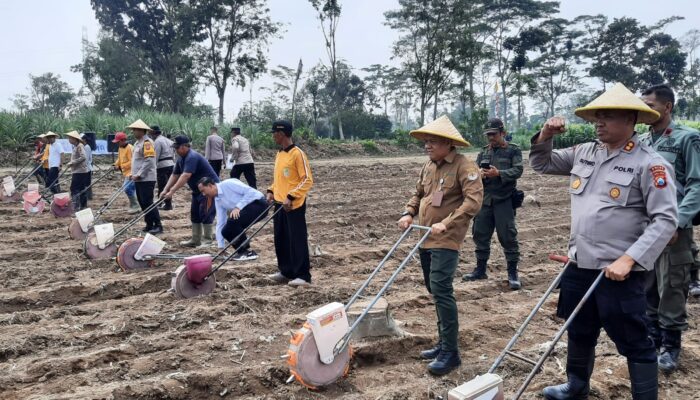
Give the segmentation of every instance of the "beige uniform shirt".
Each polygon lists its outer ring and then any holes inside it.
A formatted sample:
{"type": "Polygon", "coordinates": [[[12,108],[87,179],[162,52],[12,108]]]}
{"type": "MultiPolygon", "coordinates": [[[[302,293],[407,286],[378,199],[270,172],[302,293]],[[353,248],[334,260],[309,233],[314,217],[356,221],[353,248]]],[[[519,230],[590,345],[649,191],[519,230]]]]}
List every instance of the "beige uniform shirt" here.
{"type": "Polygon", "coordinates": [[[232,158],[236,165],[249,164],[254,163],[248,139],[240,135],[235,135],[231,140],[231,146],[232,158]]]}
{"type": "Polygon", "coordinates": [[[224,139],[217,135],[208,135],[205,145],[205,158],[208,160],[216,161],[225,159],[225,143],[224,139]]]}
{"type": "Polygon", "coordinates": [[[406,206],[406,211],[418,216],[416,223],[428,227],[436,223],[442,222],[448,229],[442,234],[431,234],[424,243],[423,248],[428,249],[444,249],[459,250],[468,230],[470,222],[480,209],[483,201],[483,184],[476,164],[454,150],[439,164],[429,160],[422,169],[413,195],[406,206]],[[442,198],[439,206],[433,203],[435,192],[442,192],[442,198]]]}

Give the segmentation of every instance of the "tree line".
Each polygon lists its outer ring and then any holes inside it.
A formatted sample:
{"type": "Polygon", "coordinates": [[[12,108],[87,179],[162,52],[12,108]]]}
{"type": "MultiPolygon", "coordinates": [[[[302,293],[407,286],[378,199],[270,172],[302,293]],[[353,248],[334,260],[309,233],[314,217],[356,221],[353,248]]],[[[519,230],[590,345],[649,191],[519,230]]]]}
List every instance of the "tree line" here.
{"type": "Polygon", "coordinates": [[[390,137],[394,129],[409,129],[446,111],[466,132],[477,133],[487,116],[500,116],[511,129],[529,128],[557,113],[571,116],[571,110],[601,93],[609,84],[620,81],[635,91],[656,83],[670,83],[678,92],[677,114],[694,120],[700,112],[700,66],[695,54],[700,44],[700,30],[692,30],[681,37],[674,37],[665,30],[682,17],[670,16],[648,26],[631,17],[609,18],[603,15],[582,15],[569,20],[560,17],[558,1],[520,0],[398,0],[398,8],[384,13],[385,24],[400,34],[391,49],[392,64],[355,67],[346,63],[336,40],[343,13],[341,0],[309,0],[301,5],[314,9],[328,58],[308,68],[301,59],[293,65],[269,66],[266,51],[271,41],[282,39],[278,21],[271,20],[267,0],[90,0],[102,30],[95,43],[83,42],[84,59],[72,69],[83,74],[83,87],[76,93],[55,74],[31,76],[30,94],[19,94],[13,99],[16,109],[61,115],[84,107],[122,116],[135,109],[147,109],[215,119],[223,123],[226,93],[233,85],[250,93],[235,119],[244,129],[261,130],[274,119],[285,118],[322,137],[390,137]],[[219,99],[218,107],[198,103],[195,96],[202,87],[214,88],[219,99]],[[265,95],[253,99],[253,88],[265,73],[273,79],[268,87],[255,86],[265,95]]]}

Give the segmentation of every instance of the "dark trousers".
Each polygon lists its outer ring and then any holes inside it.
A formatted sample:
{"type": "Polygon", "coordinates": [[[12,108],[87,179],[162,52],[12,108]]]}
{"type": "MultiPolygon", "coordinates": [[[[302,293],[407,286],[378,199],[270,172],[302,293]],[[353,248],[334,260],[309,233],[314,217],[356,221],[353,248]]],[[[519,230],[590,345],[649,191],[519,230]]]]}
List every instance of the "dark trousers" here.
{"type": "MultiPolygon", "coordinates": [[[[615,344],[619,353],[635,363],[656,363],[657,355],[653,341],[649,338],[647,326],[645,287],[645,272],[633,271],[625,281],[614,281],[604,277],[568,328],[569,339],[583,348],[592,348],[596,346],[601,328],[604,328],[608,336],[615,344]]],[[[600,271],[579,268],[575,265],[571,265],[562,278],[557,314],[561,318],[568,318],[598,275],[600,271]]]]}
{"type": "Polygon", "coordinates": [[[220,174],[222,166],[222,161],[224,160],[208,160],[209,163],[218,177],[220,174]]]}
{"type": "Polygon", "coordinates": [[[447,351],[458,351],[458,341],[459,327],[457,306],[453,288],[453,279],[458,263],[458,252],[450,249],[420,249],[420,258],[424,279],[424,284],[434,300],[437,317],[437,324],[442,350],[447,351]]]}
{"type": "Polygon", "coordinates": [[[87,191],[83,191],[90,183],[90,172],[84,173],[76,173],[72,174],[70,190],[71,195],[74,206],[74,211],[78,211],[83,209],[87,207],[87,191]]]}
{"type": "Polygon", "coordinates": [[[481,209],[474,219],[472,230],[473,240],[476,248],[475,253],[477,260],[488,260],[490,255],[491,238],[495,228],[498,239],[503,249],[506,261],[511,262],[518,262],[520,254],[514,212],[511,199],[503,201],[495,202],[491,205],[483,205],[481,209]]]}
{"type": "MultiPolygon", "coordinates": [[[[278,262],[278,267],[282,275],[291,280],[299,278],[311,283],[310,264],[310,259],[308,245],[308,236],[305,215],[306,205],[305,203],[300,207],[288,212],[283,210],[276,214],[274,218],[274,236],[275,250],[278,262]]],[[[275,211],[283,205],[275,204],[275,211]]]]}
{"type": "MultiPolygon", "coordinates": [[[[159,168],[156,170],[157,174],[157,182],[158,196],[160,196],[174,170],[174,166],[170,166],[168,167],[159,168]]],[[[164,205],[168,208],[172,208],[172,201],[173,200],[169,199],[164,201],[164,205]]]]}
{"type": "Polygon", "coordinates": [[[59,168],[57,167],[53,167],[48,169],[48,188],[49,186],[51,192],[55,194],[60,192],[60,186],[58,181],[59,173],[59,168]]]}
{"type": "MultiPolygon", "coordinates": [[[[87,190],[86,194],[87,196],[87,200],[92,200],[93,198],[92,186],[87,190]]],[[[89,182],[88,186],[92,183],[93,173],[93,171],[89,171],[91,172],[88,172],[89,176],[89,182]]]]}
{"type": "Polygon", "coordinates": [[[231,178],[240,179],[241,174],[244,175],[248,185],[252,188],[256,189],[257,185],[255,172],[254,163],[250,163],[237,165],[239,164],[234,165],[231,171],[230,176],[231,178]]]}
{"type": "Polygon", "coordinates": [[[41,168],[36,169],[36,170],[33,175],[34,176],[36,177],[37,181],[40,185],[45,185],[46,183],[47,171],[49,170],[39,167],[41,168]]]}
{"type": "Polygon", "coordinates": [[[688,329],[686,305],[689,289],[691,268],[694,262],[692,249],[693,237],[693,228],[678,230],[678,240],[672,245],[666,247],[655,263],[653,271],[647,272],[646,296],[647,300],[647,313],[653,326],[667,330],[682,331],[688,329]]]}
{"type": "MultiPolygon", "coordinates": [[[[230,243],[247,228],[256,221],[264,218],[267,214],[267,203],[264,199],[260,199],[253,202],[244,207],[240,212],[240,215],[238,219],[228,218],[226,223],[221,232],[221,235],[230,243]]],[[[241,244],[247,241],[247,237],[246,234],[242,234],[232,245],[235,249],[242,253],[247,251],[250,247],[249,242],[239,248],[241,244]]]]}
{"type": "MultiPolygon", "coordinates": [[[[144,210],[153,204],[154,195],[154,191],[156,183],[155,181],[144,182],[136,181],[135,184],[136,196],[142,212],[144,210]]],[[[150,228],[158,226],[162,226],[158,209],[156,206],[144,216],[146,226],[150,228]]]]}
{"type": "Polygon", "coordinates": [[[192,193],[190,215],[192,223],[203,224],[212,224],[216,215],[215,202],[214,198],[210,199],[200,193],[192,193]]]}

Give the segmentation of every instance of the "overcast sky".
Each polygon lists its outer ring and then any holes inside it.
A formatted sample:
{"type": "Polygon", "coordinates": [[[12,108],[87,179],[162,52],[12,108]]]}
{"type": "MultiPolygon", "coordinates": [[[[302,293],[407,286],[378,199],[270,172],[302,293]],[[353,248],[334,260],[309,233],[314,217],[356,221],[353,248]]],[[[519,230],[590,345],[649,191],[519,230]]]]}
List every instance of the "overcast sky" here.
{"type": "MultiPolygon", "coordinates": [[[[81,39],[84,28],[91,42],[96,39],[99,27],[88,0],[0,0],[0,15],[4,16],[0,31],[0,109],[13,107],[10,98],[17,93],[26,93],[29,82],[29,74],[39,75],[46,72],[56,72],[75,89],[81,86],[81,75],[70,72],[70,67],[81,61],[81,39]]],[[[384,12],[398,7],[398,0],[342,0],[342,13],[338,34],[338,54],[357,69],[376,63],[383,64],[391,63],[391,45],[398,35],[384,25],[384,12]]],[[[269,49],[269,66],[274,67],[280,64],[294,67],[301,57],[306,70],[320,61],[327,61],[321,31],[312,8],[307,0],[269,0],[272,20],[283,24],[283,37],[274,41],[269,49]]],[[[686,20],[675,22],[666,31],[677,37],[694,28],[700,28],[700,0],[668,0],[664,2],[648,0],[562,0],[561,5],[561,17],[570,18],[584,14],[604,14],[611,18],[625,16],[637,18],[644,24],[651,24],[662,18],[674,15],[684,16],[686,20]]],[[[229,88],[226,101],[226,118],[230,119],[238,113],[244,97],[249,97],[236,88],[229,88]]],[[[199,97],[200,101],[216,106],[218,102],[214,90],[203,90],[199,97]]],[[[262,79],[255,87],[270,85],[269,81],[262,79]]]]}

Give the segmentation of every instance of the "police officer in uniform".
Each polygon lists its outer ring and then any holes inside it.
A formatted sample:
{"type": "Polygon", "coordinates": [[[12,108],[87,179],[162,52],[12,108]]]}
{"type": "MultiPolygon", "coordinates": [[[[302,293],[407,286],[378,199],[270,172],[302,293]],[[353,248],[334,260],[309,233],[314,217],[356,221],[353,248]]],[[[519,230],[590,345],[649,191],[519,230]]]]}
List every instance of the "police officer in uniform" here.
{"type": "Polygon", "coordinates": [[[660,119],[650,125],[650,132],[640,138],[641,142],[650,146],[673,166],[677,190],[678,212],[678,229],[660,257],[656,262],[654,270],[648,274],[647,299],[647,311],[650,321],[649,330],[659,352],[659,370],[670,373],[677,369],[681,345],[681,332],[688,329],[686,306],[690,281],[690,275],[694,262],[692,247],[693,241],[693,229],[692,220],[700,211],[700,136],[697,131],[673,122],[672,115],[675,99],[674,91],[668,85],[655,85],[642,92],[642,101],[661,115],[660,119]]]}
{"type": "Polygon", "coordinates": [[[484,186],[484,198],[482,208],[474,219],[472,235],[476,248],[475,252],[477,265],[473,272],[463,276],[463,280],[470,281],[487,278],[486,269],[490,253],[491,238],[495,229],[506,259],[509,287],[514,290],[518,290],[522,287],[518,277],[519,248],[515,218],[515,212],[512,199],[516,188],[517,179],[521,177],[523,170],[521,150],[518,146],[505,140],[506,134],[503,122],[497,118],[491,118],[487,123],[483,133],[487,136],[489,144],[478,154],[477,159],[484,186]]]}
{"type": "MultiPolygon", "coordinates": [[[[145,134],[152,129],[140,119],[127,127],[131,129],[136,141],[133,146],[131,174],[131,180],[135,182],[135,186],[137,199],[142,211],[149,207],[153,204],[155,184],[156,184],[156,167],[157,163],[154,142],[145,134]]],[[[163,232],[159,212],[156,206],[144,216],[146,226],[141,230],[155,235],[163,232]]]]}
{"type": "Polygon", "coordinates": [[[414,137],[423,141],[429,159],[421,170],[413,195],[405,207],[404,213],[399,221],[399,229],[407,229],[417,217],[419,225],[431,227],[431,234],[420,250],[420,259],[425,285],[435,302],[439,340],[436,346],[420,353],[420,358],[432,360],[427,367],[430,373],[437,375],[445,375],[461,365],[458,346],[458,336],[459,332],[458,311],[453,288],[453,281],[459,258],[459,250],[468,230],[469,221],[479,212],[483,198],[483,186],[477,166],[456,150],[456,146],[470,146],[446,116],[442,116],[429,124],[410,133],[414,137]]]}
{"type": "MultiPolygon", "coordinates": [[[[163,136],[159,126],[152,126],[152,130],[149,135],[154,142],[157,161],[156,169],[157,183],[157,193],[159,197],[162,193],[173,171],[175,165],[173,143],[169,138],[163,136]]],[[[172,210],[172,199],[166,199],[163,203],[161,209],[165,211],[172,210]]]]}
{"type": "Polygon", "coordinates": [[[658,387],[657,355],[647,328],[645,285],[646,271],[652,271],[655,262],[674,233],[677,225],[677,203],[670,165],[650,147],[640,142],[634,128],[636,123],[654,123],[660,115],[646,105],[623,85],[618,83],[588,105],[576,110],[576,115],[595,124],[598,140],[562,150],[553,150],[553,136],[565,131],[564,119],[556,117],[550,118],[539,133],[533,137],[529,163],[536,172],[559,175],[570,175],[569,188],[571,199],[571,235],[569,245],[569,257],[577,263],[567,269],[561,281],[557,316],[567,319],[602,270],[605,275],[568,328],[567,374],[568,382],[562,385],[545,387],[544,394],[545,399],[586,399],[590,389],[589,382],[595,359],[595,347],[602,327],[627,361],[633,400],[657,399],[658,387]]]}

